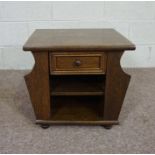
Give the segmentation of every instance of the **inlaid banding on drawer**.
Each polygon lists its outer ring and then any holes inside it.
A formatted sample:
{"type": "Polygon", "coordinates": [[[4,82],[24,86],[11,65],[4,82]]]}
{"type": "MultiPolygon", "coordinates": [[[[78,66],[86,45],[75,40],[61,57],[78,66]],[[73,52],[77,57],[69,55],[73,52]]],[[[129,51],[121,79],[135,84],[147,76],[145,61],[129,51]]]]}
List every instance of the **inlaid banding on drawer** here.
{"type": "Polygon", "coordinates": [[[58,53],[51,53],[50,56],[50,70],[51,74],[82,74],[101,73],[105,73],[106,67],[106,55],[103,53],[83,53],[58,53]]]}

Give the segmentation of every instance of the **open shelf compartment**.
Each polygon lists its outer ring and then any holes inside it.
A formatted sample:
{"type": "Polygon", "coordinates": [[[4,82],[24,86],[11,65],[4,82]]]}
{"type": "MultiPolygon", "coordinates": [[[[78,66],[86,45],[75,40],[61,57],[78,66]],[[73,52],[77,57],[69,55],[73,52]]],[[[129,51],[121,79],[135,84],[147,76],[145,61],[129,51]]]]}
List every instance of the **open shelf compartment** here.
{"type": "Polygon", "coordinates": [[[105,80],[103,75],[93,76],[80,75],[76,76],[74,75],[72,76],[52,76],[51,81],[51,95],[54,96],[102,96],[104,93],[104,84],[105,80]]]}
{"type": "Polygon", "coordinates": [[[61,97],[56,96],[58,97],[53,97],[53,103],[51,103],[51,112],[52,110],[51,116],[51,120],[60,121],[98,121],[103,120],[103,109],[102,98],[100,97],[92,97],[84,96],[86,97],[75,96],[70,97],[66,96],[61,97]]]}
{"type": "Polygon", "coordinates": [[[103,121],[104,101],[104,90],[105,76],[101,75],[52,75],[51,77],[50,75],[50,79],[51,85],[50,83],[51,101],[51,121],[99,121],[103,121]]]}

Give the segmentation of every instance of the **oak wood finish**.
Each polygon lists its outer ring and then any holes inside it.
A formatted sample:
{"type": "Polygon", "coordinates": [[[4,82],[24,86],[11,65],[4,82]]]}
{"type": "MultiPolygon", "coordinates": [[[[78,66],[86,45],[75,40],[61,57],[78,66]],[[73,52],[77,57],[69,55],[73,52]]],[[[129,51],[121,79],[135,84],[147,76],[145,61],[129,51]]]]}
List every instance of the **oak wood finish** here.
{"type": "Polygon", "coordinates": [[[58,120],[60,121],[52,120],[45,120],[47,121],[43,120],[36,120],[36,124],[49,124],[54,125],[52,124],[57,125],[61,125],[59,124],[63,125],[61,124],[68,125],[66,124],[75,125],[117,125],[120,123],[117,121],[82,121],[84,120],[80,121],[68,121],[64,120],[66,121],[60,120],[62,121],[58,120]]]}
{"type": "Polygon", "coordinates": [[[51,74],[72,74],[91,74],[93,73],[104,74],[106,70],[106,56],[104,52],[100,53],[94,52],[96,53],[89,53],[85,52],[81,53],[77,52],[68,52],[70,53],[64,52],[60,52],[62,53],[51,53],[50,56],[50,68],[51,74]]]}
{"type": "Polygon", "coordinates": [[[40,119],[47,120],[50,118],[50,94],[49,89],[50,91],[49,84],[49,75],[48,52],[41,52],[43,53],[37,52],[33,52],[35,53],[32,53],[35,60],[35,64],[33,69],[32,72],[25,76],[25,79],[32,103],[36,117],[36,119],[40,119]]]}
{"type": "Polygon", "coordinates": [[[121,109],[128,85],[130,80],[130,76],[123,71],[120,65],[120,60],[123,53],[123,51],[120,51],[116,53],[112,51],[110,52],[108,52],[107,67],[106,81],[105,90],[105,97],[104,114],[104,119],[107,120],[117,120],[121,109]]]}
{"type": "Polygon", "coordinates": [[[62,30],[54,29],[52,30],[36,30],[28,40],[23,48],[26,51],[31,51],[35,59],[35,65],[31,73],[24,77],[29,91],[36,118],[36,124],[42,124],[42,128],[47,128],[51,124],[80,124],[99,125],[103,125],[108,128],[114,124],[118,124],[118,119],[128,85],[131,77],[123,71],[120,65],[120,60],[122,55],[125,50],[134,50],[136,46],[127,39],[113,29],[70,29],[62,30]]]}
{"type": "Polygon", "coordinates": [[[133,44],[127,39],[119,33],[113,29],[37,29],[31,36],[26,43],[23,48],[26,51],[43,51],[47,50],[48,51],[50,50],[58,52],[63,51],[80,51],[80,50],[84,51],[88,50],[91,51],[102,50],[100,51],[107,50],[116,50],[114,51],[121,50],[134,50],[135,48],[134,44],[133,44]]]}

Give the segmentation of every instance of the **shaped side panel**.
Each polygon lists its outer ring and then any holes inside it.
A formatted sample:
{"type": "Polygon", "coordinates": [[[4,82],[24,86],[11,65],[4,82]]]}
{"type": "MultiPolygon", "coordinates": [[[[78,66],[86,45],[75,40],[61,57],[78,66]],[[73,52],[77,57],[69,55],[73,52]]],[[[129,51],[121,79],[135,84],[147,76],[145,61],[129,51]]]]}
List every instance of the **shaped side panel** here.
{"type": "Polygon", "coordinates": [[[33,69],[32,72],[25,76],[25,79],[26,83],[30,96],[31,100],[34,110],[36,118],[36,119],[49,120],[50,116],[50,97],[49,78],[49,66],[48,52],[36,52],[36,51],[32,53],[34,57],[35,61],[35,64],[33,69]]]}
{"type": "Polygon", "coordinates": [[[120,65],[120,61],[121,57],[124,52],[124,51],[117,52],[113,51],[111,51],[107,53],[107,70],[106,81],[105,96],[104,115],[104,120],[118,120],[119,115],[124,99],[128,86],[130,80],[130,76],[123,71],[120,65]]]}

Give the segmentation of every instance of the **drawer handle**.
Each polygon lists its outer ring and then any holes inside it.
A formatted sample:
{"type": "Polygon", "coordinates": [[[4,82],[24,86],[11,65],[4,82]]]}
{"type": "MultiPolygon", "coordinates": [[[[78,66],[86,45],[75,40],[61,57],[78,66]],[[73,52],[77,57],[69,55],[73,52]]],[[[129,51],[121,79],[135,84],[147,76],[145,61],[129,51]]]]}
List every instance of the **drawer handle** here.
{"type": "Polygon", "coordinates": [[[75,60],[74,63],[74,65],[78,67],[79,66],[81,65],[81,61],[79,60],[75,60]]]}

